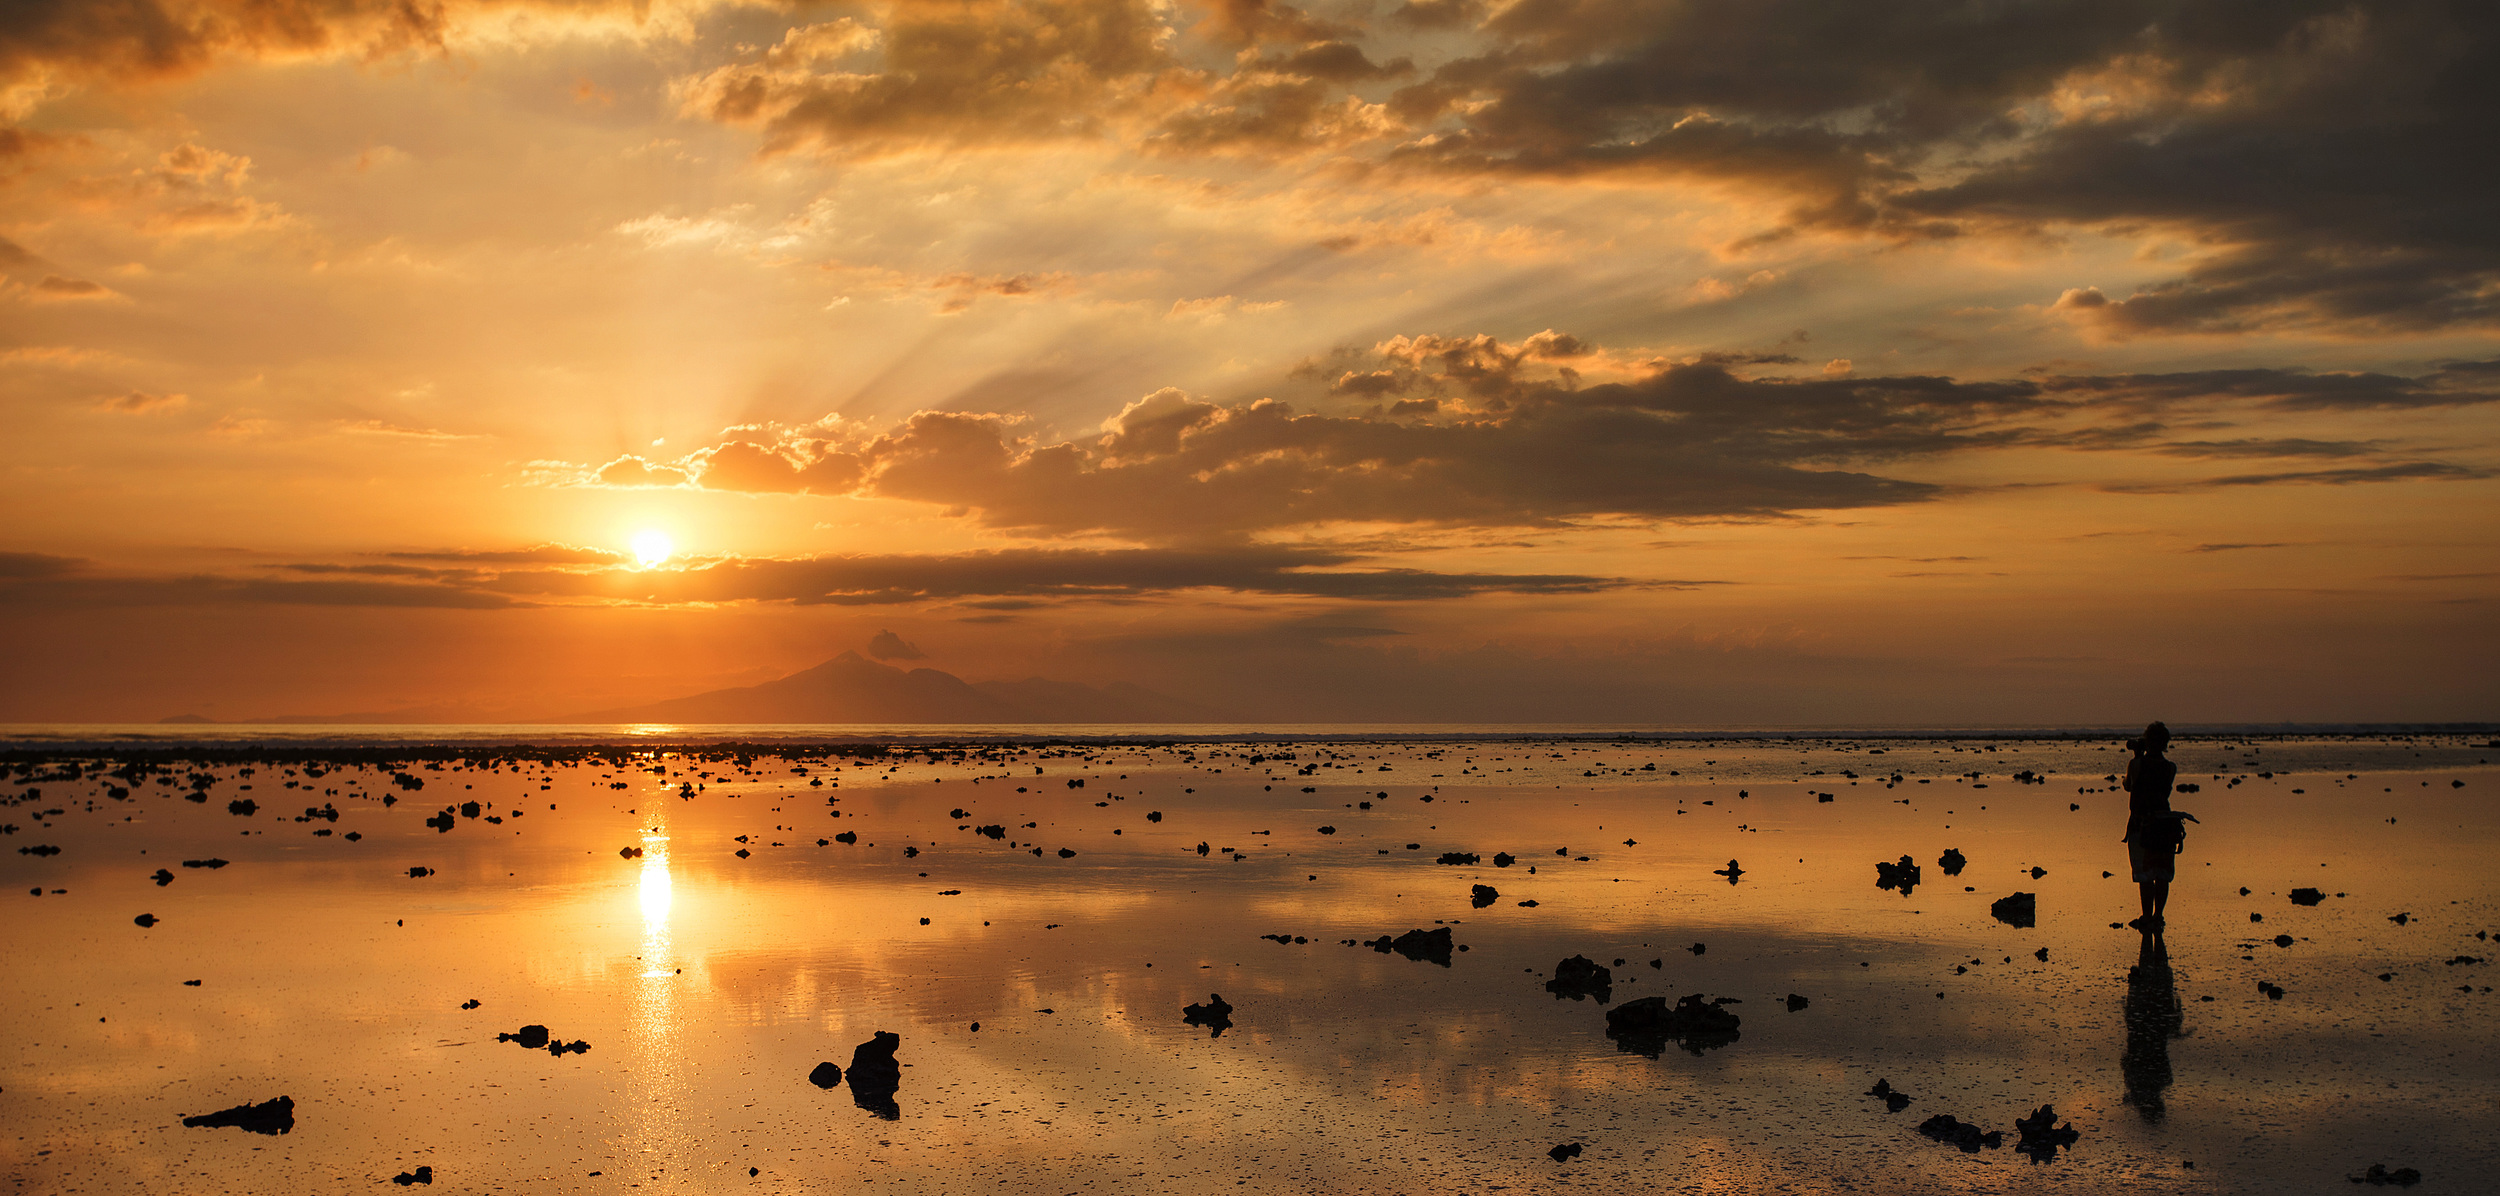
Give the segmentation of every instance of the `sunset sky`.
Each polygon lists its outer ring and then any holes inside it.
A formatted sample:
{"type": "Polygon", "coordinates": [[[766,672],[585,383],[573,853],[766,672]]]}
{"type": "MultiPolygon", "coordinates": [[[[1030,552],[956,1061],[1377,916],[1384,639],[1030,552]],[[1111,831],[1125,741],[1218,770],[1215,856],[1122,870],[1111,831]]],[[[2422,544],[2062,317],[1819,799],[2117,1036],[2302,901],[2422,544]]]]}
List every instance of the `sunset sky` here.
{"type": "Polygon", "coordinates": [[[1129,680],[1242,719],[1755,724],[2495,719],[2500,704],[2500,9],[2477,3],[1904,2],[1900,0],[982,0],[810,5],[529,0],[36,0],[0,11],[1,720],[112,720],[405,710],[536,718],[760,682],[854,649],[975,679],[1129,680]]]}

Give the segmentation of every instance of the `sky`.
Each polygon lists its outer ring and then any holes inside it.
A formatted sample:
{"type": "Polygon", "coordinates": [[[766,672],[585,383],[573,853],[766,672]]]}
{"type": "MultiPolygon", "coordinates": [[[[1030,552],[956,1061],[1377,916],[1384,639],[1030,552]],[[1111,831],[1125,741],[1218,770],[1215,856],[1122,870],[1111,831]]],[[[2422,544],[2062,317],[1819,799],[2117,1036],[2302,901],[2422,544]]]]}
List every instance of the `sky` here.
{"type": "Polygon", "coordinates": [[[2482,3],[1796,0],[929,0],[829,5],[575,0],[29,0],[0,13],[0,721],[111,721],[372,712],[463,718],[547,718],[772,679],[848,651],[979,679],[1125,680],[1249,721],[1870,725],[2500,719],[2500,11],[2482,3]]]}

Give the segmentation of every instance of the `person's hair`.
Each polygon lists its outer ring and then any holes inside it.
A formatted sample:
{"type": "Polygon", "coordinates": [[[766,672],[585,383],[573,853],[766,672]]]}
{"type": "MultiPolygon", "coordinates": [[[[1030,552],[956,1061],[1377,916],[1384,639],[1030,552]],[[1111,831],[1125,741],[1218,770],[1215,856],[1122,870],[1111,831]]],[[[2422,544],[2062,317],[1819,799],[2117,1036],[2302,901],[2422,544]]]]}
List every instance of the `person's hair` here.
{"type": "Polygon", "coordinates": [[[2142,739],[2142,744],[2146,750],[2158,750],[2167,745],[2171,736],[2165,724],[2160,721],[2154,721],[2147,726],[2142,739]]]}

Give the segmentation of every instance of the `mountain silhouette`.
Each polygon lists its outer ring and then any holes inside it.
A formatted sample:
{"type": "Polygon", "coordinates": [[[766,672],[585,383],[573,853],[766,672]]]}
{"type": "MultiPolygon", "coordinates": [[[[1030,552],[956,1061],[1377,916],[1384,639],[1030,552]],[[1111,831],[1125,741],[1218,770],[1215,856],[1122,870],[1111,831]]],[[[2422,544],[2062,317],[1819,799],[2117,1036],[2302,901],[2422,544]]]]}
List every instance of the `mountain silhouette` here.
{"type": "Polygon", "coordinates": [[[896,723],[1162,723],[1211,721],[1220,717],[1216,712],[1123,681],[1102,687],[1040,678],[969,683],[952,674],[930,668],[899,669],[848,651],[817,666],[759,685],[716,690],[638,706],[592,711],[557,721],[568,722],[767,723],[891,724],[896,723]]]}

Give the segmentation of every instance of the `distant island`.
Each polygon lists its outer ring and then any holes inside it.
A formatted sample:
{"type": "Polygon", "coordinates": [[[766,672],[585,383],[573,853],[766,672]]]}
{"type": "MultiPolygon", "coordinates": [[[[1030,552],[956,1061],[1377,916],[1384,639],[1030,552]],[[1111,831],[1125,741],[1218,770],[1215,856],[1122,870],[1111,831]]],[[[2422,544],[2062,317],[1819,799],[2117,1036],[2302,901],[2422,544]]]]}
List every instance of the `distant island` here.
{"type": "Polygon", "coordinates": [[[442,705],[337,714],[291,714],[239,720],[214,719],[190,712],[157,720],[160,725],[275,724],[282,725],[674,723],[683,724],[1157,724],[1229,721],[1228,714],[1122,681],[1100,686],[1035,677],[1012,681],[967,682],[950,673],[930,668],[900,669],[848,651],[820,665],[759,685],[714,690],[652,703],[547,716],[517,716],[511,712],[442,705]]]}
{"type": "Polygon", "coordinates": [[[1129,683],[1117,682],[1102,687],[1038,678],[970,683],[950,673],[930,668],[899,669],[848,651],[815,667],[760,685],[722,689],[644,705],[592,711],[553,721],[571,723],[631,722],[804,724],[911,723],[1168,723],[1218,721],[1222,713],[1129,683]]]}

